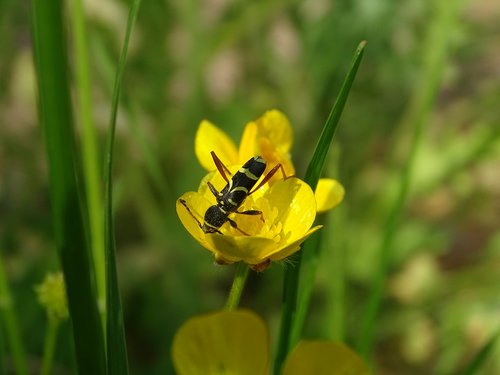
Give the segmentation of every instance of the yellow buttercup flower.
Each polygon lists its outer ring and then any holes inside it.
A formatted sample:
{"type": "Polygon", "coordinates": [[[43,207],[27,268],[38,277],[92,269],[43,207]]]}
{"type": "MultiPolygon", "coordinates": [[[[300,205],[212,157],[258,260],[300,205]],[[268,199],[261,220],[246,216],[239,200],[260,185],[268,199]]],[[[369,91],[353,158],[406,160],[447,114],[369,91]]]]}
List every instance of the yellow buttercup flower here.
{"type": "MultiPolygon", "coordinates": [[[[266,172],[279,163],[283,166],[286,175],[291,176],[295,174],[295,169],[290,157],[290,150],[293,143],[293,132],[289,121],[283,113],[277,110],[271,110],[264,113],[261,117],[254,121],[250,121],[245,128],[238,148],[228,135],[218,127],[206,120],[201,121],[195,139],[195,153],[201,165],[208,171],[213,171],[215,167],[210,152],[214,151],[225,164],[240,165],[255,155],[260,155],[268,162],[266,172]]],[[[344,196],[344,189],[338,181],[331,179],[320,179],[316,189],[317,211],[323,212],[333,208],[341,202],[344,196]]],[[[279,181],[282,173],[278,172],[270,182],[272,184],[279,181]]]]}
{"type": "MultiPolygon", "coordinates": [[[[205,315],[197,316],[188,320],[177,332],[173,342],[172,351],[173,363],[178,375],[220,375],[224,374],[241,375],[268,375],[271,367],[269,341],[269,335],[265,324],[260,317],[248,310],[238,310],[232,311],[227,310],[205,315]]],[[[369,375],[369,370],[362,360],[350,349],[343,344],[326,341],[307,341],[301,343],[291,352],[284,365],[282,375],[369,375]]]]}
{"type": "MultiPolygon", "coordinates": [[[[314,194],[309,186],[301,180],[295,177],[280,180],[271,186],[266,185],[246,197],[238,211],[255,210],[260,211],[263,215],[244,215],[236,213],[231,214],[237,224],[237,229],[227,223],[223,224],[219,229],[220,233],[207,233],[200,227],[203,223],[205,213],[209,207],[216,204],[216,199],[208,187],[210,182],[219,192],[226,184],[219,172],[212,172],[203,179],[197,192],[188,192],[182,195],[177,201],[177,213],[183,225],[194,238],[204,247],[213,253],[217,262],[221,264],[229,264],[240,261],[245,262],[257,270],[261,270],[272,261],[282,260],[297,251],[303,241],[322,226],[312,227],[316,214],[316,202],[314,194]]],[[[236,171],[238,167],[230,167],[231,171],[236,171]]]]}

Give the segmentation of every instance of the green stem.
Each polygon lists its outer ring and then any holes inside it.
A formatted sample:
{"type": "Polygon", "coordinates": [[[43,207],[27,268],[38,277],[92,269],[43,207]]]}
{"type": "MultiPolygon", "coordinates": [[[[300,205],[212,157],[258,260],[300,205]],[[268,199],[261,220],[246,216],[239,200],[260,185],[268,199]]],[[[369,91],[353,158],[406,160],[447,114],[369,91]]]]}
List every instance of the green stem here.
{"type": "Polygon", "coordinates": [[[249,272],[249,266],[243,262],[238,262],[235,275],[233,282],[226,304],[226,309],[230,310],[234,310],[238,307],[243,290],[244,289],[249,272]]]}
{"type": "Polygon", "coordinates": [[[49,318],[48,323],[49,323],[45,337],[44,349],[44,353],[42,362],[41,375],[48,375],[52,373],[52,366],[55,349],[57,339],[57,335],[59,326],[59,320],[54,318],[49,318]]]}
{"type": "Polygon", "coordinates": [[[13,309],[12,302],[1,258],[0,256],[0,319],[5,327],[6,336],[8,344],[10,348],[13,360],[15,370],[18,375],[25,375],[28,373],[26,363],[21,337],[17,322],[16,315],[13,309]]]}

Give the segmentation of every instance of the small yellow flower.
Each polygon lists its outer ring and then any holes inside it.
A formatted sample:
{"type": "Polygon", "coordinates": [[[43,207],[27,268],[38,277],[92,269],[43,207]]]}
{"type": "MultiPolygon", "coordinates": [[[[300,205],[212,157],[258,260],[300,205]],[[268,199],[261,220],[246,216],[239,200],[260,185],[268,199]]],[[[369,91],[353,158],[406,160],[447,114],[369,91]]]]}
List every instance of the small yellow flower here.
{"type": "MultiPolygon", "coordinates": [[[[291,176],[295,174],[295,169],[290,157],[290,151],[293,141],[293,132],[288,118],[281,112],[277,110],[271,110],[264,113],[261,117],[254,121],[250,121],[245,128],[238,148],[228,135],[218,127],[206,120],[201,121],[195,139],[195,153],[201,165],[208,171],[213,171],[215,167],[210,152],[214,151],[225,164],[241,165],[254,155],[261,155],[267,162],[266,173],[278,163],[282,165],[286,175],[291,176]]],[[[344,194],[344,189],[338,181],[331,179],[320,179],[315,193],[318,204],[317,211],[324,212],[333,208],[342,201],[344,194]]],[[[270,181],[271,185],[282,177],[279,171],[270,181]]]]}
{"type": "MultiPolygon", "coordinates": [[[[206,315],[197,316],[187,321],[178,331],[174,339],[172,350],[173,363],[178,375],[216,375],[220,374],[249,375],[268,375],[270,368],[270,359],[269,336],[266,326],[262,319],[251,311],[243,310],[230,311],[226,310],[206,315]]],[[[328,341],[311,341],[300,343],[292,352],[285,363],[282,375],[302,375],[306,374],[323,375],[368,375],[369,371],[363,361],[351,350],[342,344],[328,341]]]]}
{"type": "MultiPolygon", "coordinates": [[[[271,261],[281,260],[291,255],[299,249],[301,243],[321,226],[312,227],[316,214],[316,202],[314,194],[308,184],[293,176],[285,180],[280,180],[268,188],[267,184],[246,198],[239,211],[252,210],[262,211],[262,218],[258,215],[244,215],[236,213],[231,214],[239,229],[249,235],[245,235],[227,223],[220,228],[221,233],[206,233],[200,228],[199,223],[203,223],[204,214],[210,206],[215,205],[216,201],[214,196],[208,187],[208,181],[219,191],[224,187],[225,182],[218,172],[211,172],[202,182],[197,192],[187,192],[177,200],[177,213],[183,225],[194,238],[204,247],[213,253],[217,262],[221,264],[229,264],[240,261],[244,261],[255,269],[260,270],[271,261]],[[180,202],[184,201],[191,212],[180,202]]],[[[232,171],[237,169],[231,166],[232,171]]]]}
{"type": "Polygon", "coordinates": [[[59,320],[63,320],[67,319],[69,315],[67,305],[65,286],[63,275],[60,271],[56,273],[48,273],[43,282],[35,287],[39,302],[46,309],[49,319],[59,320]]]}

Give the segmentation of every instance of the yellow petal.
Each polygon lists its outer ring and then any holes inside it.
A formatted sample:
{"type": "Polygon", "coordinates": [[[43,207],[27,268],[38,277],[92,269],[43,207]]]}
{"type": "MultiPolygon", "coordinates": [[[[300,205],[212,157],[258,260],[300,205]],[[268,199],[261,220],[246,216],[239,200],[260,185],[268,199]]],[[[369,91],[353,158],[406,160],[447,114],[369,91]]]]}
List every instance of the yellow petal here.
{"type": "Polygon", "coordinates": [[[295,177],[291,177],[286,180],[282,180],[273,185],[265,194],[270,204],[278,209],[278,216],[276,220],[281,222],[283,226],[283,233],[289,233],[288,242],[294,241],[299,238],[303,237],[306,232],[310,229],[315,219],[316,213],[316,203],[314,195],[309,185],[303,181],[295,177]]]}
{"type": "MultiPolygon", "coordinates": [[[[267,162],[268,164],[266,169],[266,173],[276,165],[281,164],[284,170],[287,177],[295,175],[295,170],[292,162],[288,154],[282,152],[272,144],[269,138],[261,137],[258,140],[259,148],[260,152],[259,153],[267,162]]],[[[277,179],[274,180],[275,183],[278,179],[283,179],[282,171],[278,171],[276,175],[277,179]]]]}
{"type": "Polygon", "coordinates": [[[226,165],[238,163],[238,153],[234,142],[230,139],[226,133],[207,120],[203,120],[200,124],[197,131],[195,139],[195,153],[202,167],[209,171],[215,170],[216,168],[210,153],[214,151],[222,162],[226,165]]]}
{"type": "Polygon", "coordinates": [[[233,262],[241,260],[248,264],[258,264],[266,260],[277,246],[276,242],[269,238],[253,236],[233,236],[217,234],[211,234],[206,236],[208,244],[219,252],[223,257],[223,258],[233,262]]]}
{"type": "Polygon", "coordinates": [[[247,124],[244,130],[240,141],[239,152],[239,162],[242,164],[248,160],[252,157],[257,155],[262,156],[260,150],[258,146],[257,139],[258,129],[256,123],[252,121],[247,124]]]}
{"type": "Polygon", "coordinates": [[[311,341],[309,342],[301,342],[290,355],[286,361],[284,368],[283,375],[301,375],[305,374],[324,375],[369,375],[370,371],[361,358],[354,352],[345,345],[328,341],[311,341]]]}
{"type": "Polygon", "coordinates": [[[316,189],[315,194],[317,205],[317,212],[320,213],[327,211],[335,207],[341,203],[343,199],[345,194],[345,189],[337,180],[324,178],[319,180],[316,189]]]}
{"type": "Polygon", "coordinates": [[[249,311],[243,310],[223,311],[207,315],[195,317],[189,320],[179,329],[174,338],[172,350],[173,363],[178,375],[221,375],[226,374],[249,375],[267,375],[269,370],[269,341],[266,326],[259,316],[249,311]]]}
{"type": "Polygon", "coordinates": [[[259,131],[259,136],[268,138],[275,148],[279,150],[281,153],[285,154],[289,152],[293,141],[293,135],[291,126],[287,117],[281,112],[277,110],[271,110],[264,113],[265,114],[256,121],[259,131]]]}
{"type": "Polygon", "coordinates": [[[299,250],[302,243],[313,233],[323,227],[319,225],[310,230],[302,236],[294,241],[286,244],[283,246],[274,250],[272,254],[268,258],[274,261],[278,261],[284,259],[288,257],[299,250]]]}

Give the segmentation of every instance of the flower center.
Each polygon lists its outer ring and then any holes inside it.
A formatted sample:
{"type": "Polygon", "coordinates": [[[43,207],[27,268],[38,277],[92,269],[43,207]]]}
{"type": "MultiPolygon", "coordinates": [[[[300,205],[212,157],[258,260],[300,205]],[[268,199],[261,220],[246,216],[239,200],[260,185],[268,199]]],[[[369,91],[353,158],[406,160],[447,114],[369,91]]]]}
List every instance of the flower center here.
{"type": "Polygon", "coordinates": [[[225,224],[222,228],[221,232],[224,234],[234,236],[244,236],[244,234],[238,230],[239,229],[252,236],[258,236],[272,239],[277,242],[280,242],[283,238],[282,227],[283,229],[282,223],[277,220],[278,214],[278,209],[272,205],[265,196],[260,197],[254,200],[253,196],[248,196],[243,204],[239,209],[240,213],[249,210],[259,210],[263,215],[250,215],[234,213],[229,216],[237,224],[238,229],[233,228],[229,223],[225,224]]]}

